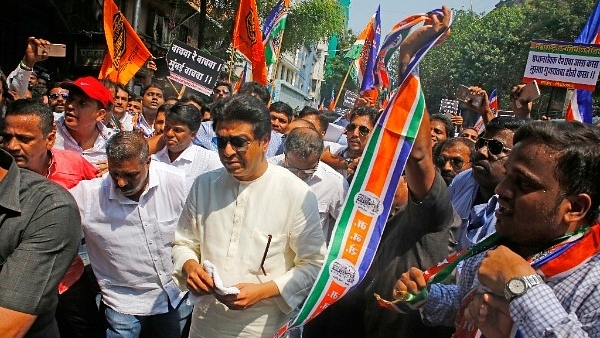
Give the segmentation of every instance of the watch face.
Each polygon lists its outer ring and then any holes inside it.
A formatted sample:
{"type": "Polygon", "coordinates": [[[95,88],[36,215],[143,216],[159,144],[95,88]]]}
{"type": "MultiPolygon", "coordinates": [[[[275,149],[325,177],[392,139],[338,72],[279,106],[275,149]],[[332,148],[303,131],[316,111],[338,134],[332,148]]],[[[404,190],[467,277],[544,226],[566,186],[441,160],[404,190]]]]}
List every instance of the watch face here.
{"type": "Polygon", "coordinates": [[[508,288],[513,294],[518,295],[522,294],[525,290],[526,289],[526,285],[524,281],[519,279],[511,279],[508,284],[508,288]]]}

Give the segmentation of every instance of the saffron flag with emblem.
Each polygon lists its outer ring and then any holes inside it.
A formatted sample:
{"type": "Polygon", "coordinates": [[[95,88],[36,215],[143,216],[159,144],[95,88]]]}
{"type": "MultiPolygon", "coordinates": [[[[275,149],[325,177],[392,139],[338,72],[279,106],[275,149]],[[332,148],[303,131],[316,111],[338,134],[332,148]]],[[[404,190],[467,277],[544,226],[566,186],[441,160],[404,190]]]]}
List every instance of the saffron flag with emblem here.
{"type": "Polygon", "coordinates": [[[151,55],[150,51],[146,47],[127,20],[125,16],[120,12],[113,0],[105,0],[103,10],[104,28],[107,45],[107,51],[98,78],[102,79],[106,78],[114,82],[124,84],[128,83],[144,64],[151,55]]]}
{"type": "Polygon", "coordinates": [[[380,9],[378,5],[377,10],[365,28],[351,47],[351,49],[346,53],[345,58],[351,60],[351,76],[360,88],[361,92],[371,89],[375,87],[375,78],[374,73],[380,42],[381,23],[380,18],[380,9]]]}
{"type": "MultiPolygon", "coordinates": [[[[401,86],[394,94],[375,125],[357,168],[341,212],[333,231],[326,260],[316,279],[313,287],[298,314],[276,332],[274,337],[283,337],[288,329],[302,325],[314,318],[360,283],[365,276],[373,260],[387,221],[396,189],[420,126],[425,109],[425,102],[420,80],[415,70],[419,62],[426,53],[446,32],[442,31],[432,38],[415,53],[399,80],[401,86]]],[[[442,15],[439,9],[431,13],[442,15]]]]}
{"type": "Polygon", "coordinates": [[[265,46],[265,51],[266,63],[268,66],[275,63],[281,47],[282,38],[286,23],[286,19],[289,11],[289,0],[279,0],[270,13],[263,26],[262,33],[263,43],[265,46]]]}
{"type": "Polygon", "coordinates": [[[238,9],[233,32],[233,48],[243,54],[250,62],[252,66],[252,80],[267,86],[268,79],[264,47],[258,19],[258,14],[255,0],[241,0],[238,9]]]}
{"type": "MultiPolygon", "coordinates": [[[[574,120],[590,124],[592,123],[593,110],[592,103],[592,91],[576,89],[573,94],[567,108],[567,113],[565,117],[566,121],[574,120]]],[[[576,43],[595,44],[600,44],[600,0],[598,0],[595,5],[591,14],[578,37],[575,41],[576,43]]]]}

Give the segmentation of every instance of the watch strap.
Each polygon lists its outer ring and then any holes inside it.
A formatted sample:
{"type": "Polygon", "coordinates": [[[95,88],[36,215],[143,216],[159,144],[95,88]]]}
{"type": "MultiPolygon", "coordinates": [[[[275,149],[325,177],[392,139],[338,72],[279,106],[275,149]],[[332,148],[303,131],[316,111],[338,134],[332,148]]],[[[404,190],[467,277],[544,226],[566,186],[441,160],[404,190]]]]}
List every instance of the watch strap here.
{"type": "Polygon", "coordinates": [[[537,274],[532,275],[516,277],[511,278],[505,286],[504,292],[505,298],[509,301],[524,294],[528,290],[534,286],[544,283],[543,278],[537,274]],[[524,290],[520,293],[515,293],[510,289],[509,284],[514,280],[518,280],[524,283],[524,290]]]}

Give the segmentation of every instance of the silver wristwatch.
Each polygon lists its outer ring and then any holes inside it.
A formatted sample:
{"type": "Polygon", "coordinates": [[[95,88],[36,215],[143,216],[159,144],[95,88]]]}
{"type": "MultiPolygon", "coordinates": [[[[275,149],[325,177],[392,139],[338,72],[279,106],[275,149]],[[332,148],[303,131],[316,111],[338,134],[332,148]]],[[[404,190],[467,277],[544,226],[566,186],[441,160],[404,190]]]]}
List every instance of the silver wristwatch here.
{"type": "Polygon", "coordinates": [[[505,298],[509,301],[517,297],[522,295],[529,289],[536,285],[544,283],[542,277],[537,274],[532,275],[511,278],[505,286],[504,291],[505,298]]]}

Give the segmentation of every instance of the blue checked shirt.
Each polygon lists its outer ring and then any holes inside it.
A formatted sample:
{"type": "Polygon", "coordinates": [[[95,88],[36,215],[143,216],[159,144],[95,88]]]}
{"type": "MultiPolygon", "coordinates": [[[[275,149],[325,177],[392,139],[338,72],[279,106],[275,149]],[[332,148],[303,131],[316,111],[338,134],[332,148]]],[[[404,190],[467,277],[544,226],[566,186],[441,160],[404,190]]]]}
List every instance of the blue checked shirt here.
{"type": "MultiPolygon", "coordinates": [[[[600,337],[600,254],[596,254],[588,261],[563,277],[553,279],[530,289],[523,295],[514,299],[510,303],[510,314],[523,337],[600,337]]],[[[477,278],[477,271],[485,252],[466,260],[457,285],[449,285],[435,284],[431,285],[429,296],[424,306],[421,310],[421,315],[425,324],[455,326],[454,319],[462,298],[473,288],[480,286],[477,278]]]]}

